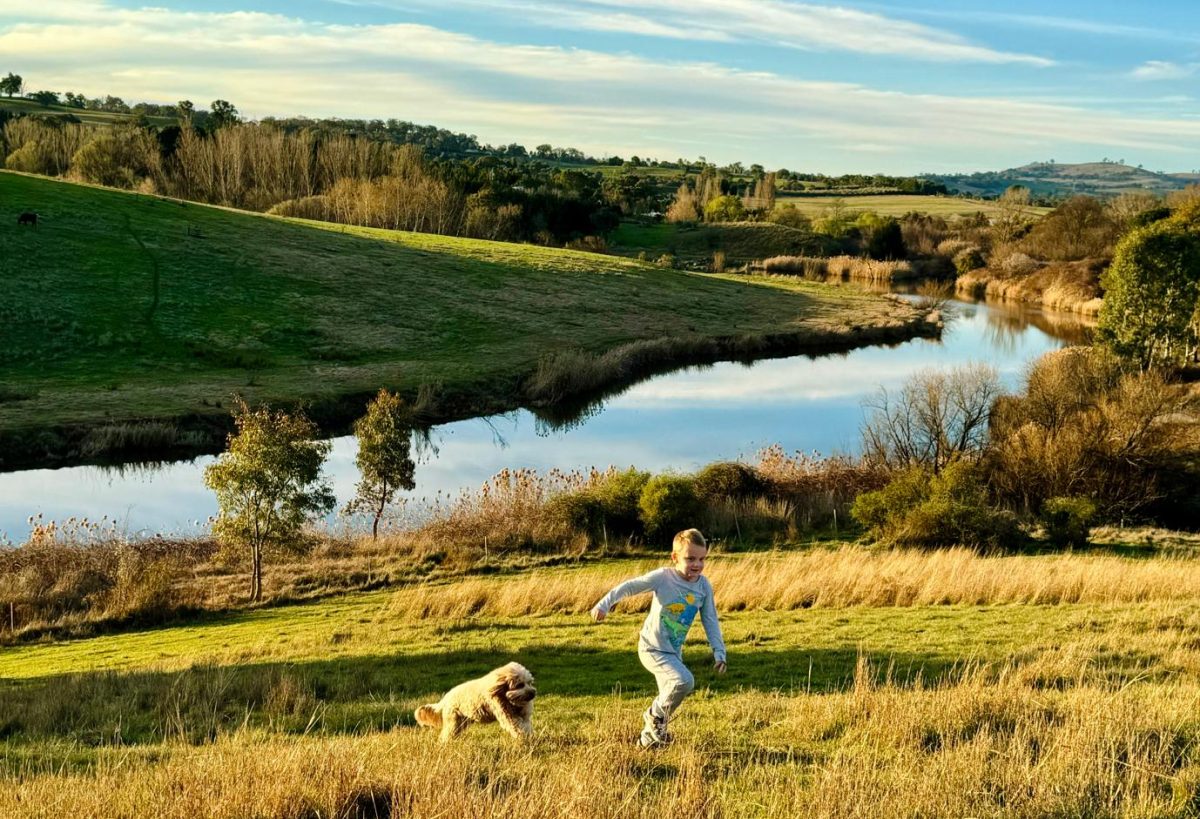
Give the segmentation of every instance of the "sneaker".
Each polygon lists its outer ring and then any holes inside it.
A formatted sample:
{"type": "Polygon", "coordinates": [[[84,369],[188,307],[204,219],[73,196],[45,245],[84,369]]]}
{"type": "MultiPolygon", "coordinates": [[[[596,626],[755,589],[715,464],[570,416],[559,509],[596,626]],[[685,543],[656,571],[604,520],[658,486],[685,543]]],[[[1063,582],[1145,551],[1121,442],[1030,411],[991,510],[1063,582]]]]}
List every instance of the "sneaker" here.
{"type": "Polygon", "coordinates": [[[637,741],[637,747],[644,749],[661,748],[666,747],[668,743],[664,741],[653,732],[648,729],[642,731],[637,741]]]}
{"type": "Polygon", "coordinates": [[[639,746],[644,747],[664,746],[672,742],[673,736],[667,729],[667,720],[653,713],[652,708],[648,708],[643,715],[643,722],[644,726],[638,741],[639,746]]]}

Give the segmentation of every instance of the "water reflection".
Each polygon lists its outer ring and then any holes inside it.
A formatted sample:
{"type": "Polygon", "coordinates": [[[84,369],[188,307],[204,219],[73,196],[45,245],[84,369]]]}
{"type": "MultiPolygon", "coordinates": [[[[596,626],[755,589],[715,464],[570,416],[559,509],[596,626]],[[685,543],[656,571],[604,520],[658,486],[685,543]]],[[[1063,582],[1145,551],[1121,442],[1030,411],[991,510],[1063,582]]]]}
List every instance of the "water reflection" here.
{"type": "MultiPolygon", "coordinates": [[[[501,468],[572,469],[635,465],[647,469],[691,469],[713,460],[748,456],[776,442],[790,450],[851,453],[857,451],[862,401],[882,387],[896,388],[916,370],[980,361],[992,364],[1013,387],[1029,362],[1048,350],[1086,339],[1087,327],[1080,319],[1015,306],[953,302],[954,316],[941,341],[925,339],[816,357],[796,357],[689,367],[562,406],[452,423],[433,428],[415,441],[417,498],[477,486],[501,468]]],[[[0,530],[18,542],[28,534],[27,516],[40,511],[48,518],[110,515],[132,532],[196,530],[216,510],[213,495],[203,486],[202,469],[215,459],[208,455],[188,462],[40,470],[0,474],[0,530]]],[[[354,438],[335,438],[327,468],[341,507],[353,494],[357,478],[354,438]]]]}

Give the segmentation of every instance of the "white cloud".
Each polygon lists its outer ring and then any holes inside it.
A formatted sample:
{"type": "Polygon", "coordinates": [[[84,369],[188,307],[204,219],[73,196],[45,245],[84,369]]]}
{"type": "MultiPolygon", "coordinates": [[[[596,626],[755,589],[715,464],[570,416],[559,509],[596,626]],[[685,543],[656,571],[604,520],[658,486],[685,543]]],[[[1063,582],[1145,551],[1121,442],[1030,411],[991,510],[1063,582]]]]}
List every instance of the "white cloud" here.
{"type": "Polygon", "coordinates": [[[1181,64],[1165,61],[1151,60],[1132,70],[1131,74],[1134,78],[1144,80],[1168,80],[1188,78],[1195,74],[1200,67],[1198,63],[1181,64]]]}
{"type": "Polygon", "coordinates": [[[547,27],[611,32],[691,40],[730,41],[752,41],[793,48],[898,56],[916,60],[944,62],[1019,63],[1043,67],[1054,62],[1041,56],[1000,51],[970,42],[950,32],[883,15],[844,7],[771,0],[408,0],[399,3],[386,0],[340,0],[346,4],[406,8],[423,5],[444,9],[449,6],[483,9],[518,18],[522,23],[547,27]]]}
{"type": "MultiPolygon", "coordinates": [[[[696,61],[674,61],[551,46],[508,45],[418,24],[332,25],[272,14],[185,12],[157,9],[124,9],[86,0],[70,0],[43,13],[0,0],[0,52],[24,74],[28,86],[157,101],[231,99],[249,116],[306,114],[315,116],[396,117],[479,134],[484,141],[572,145],[597,154],[613,151],[671,158],[684,151],[720,161],[752,160],[783,167],[822,162],[822,170],[860,170],[863,155],[888,164],[877,169],[904,172],[979,163],[979,157],[1004,151],[1015,158],[1067,154],[1066,144],[1101,152],[1118,148],[1186,154],[1200,137],[1200,125],[1183,110],[1173,116],[1135,116],[1062,104],[1009,99],[893,92],[851,83],[823,82],[696,61]]],[[[655,0],[665,7],[677,0],[655,0]]]]}

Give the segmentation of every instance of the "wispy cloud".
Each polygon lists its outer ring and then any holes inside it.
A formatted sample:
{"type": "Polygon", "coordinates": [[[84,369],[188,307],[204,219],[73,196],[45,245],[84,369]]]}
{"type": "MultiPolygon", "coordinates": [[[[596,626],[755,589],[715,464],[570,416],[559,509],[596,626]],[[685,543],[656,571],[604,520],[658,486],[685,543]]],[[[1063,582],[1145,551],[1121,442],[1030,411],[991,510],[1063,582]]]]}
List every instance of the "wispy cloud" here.
{"type": "Polygon", "coordinates": [[[1184,79],[1195,75],[1200,68],[1200,63],[1183,64],[1166,61],[1153,60],[1146,62],[1132,71],[1130,76],[1142,80],[1165,80],[1184,79]]]}
{"type": "Polygon", "coordinates": [[[747,41],[808,50],[841,51],[901,57],[922,61],[948,62],[1017,63],[1043,67],[1054,64],[1052,60],[1036,55],[1002,51],[975,44],[953,33],[885,15],[843,7],[772,0],[560,0],[362,0],[340,0],[347,4],[411,9],[415,6],[484,9],[493,14],[513,17],[526,24],[567,29],[613,32],[688,40],[747,41]]]}
{"type": "Polygon", "coordinates": [[[1026,29],[1061,31],[1125,38],[1177,42],[1200,42],[1200,35],[1151,27],[1059,16],[962,9],[925,9],[909,8],[907,13],[935,19],[999,24],[1026,29]]]}
{"type": "Polygon", "coordinates": [[[568,144],[598,154],[612,151],[662,157],[701,153],[717,161],[752,160],[783,167],[820,163],[823,171],[861,170],[864,156],[893,172],[929,170],[1116,149],[1185,157],[1200,138],[1200,122],[1185,115],[1136,116],[1070,105],[990,97],[903,93],[851,83],[824,82],[697,61],[674,61],[553,46],[512,45],[415,24],[335,25],[276,15],[116,8],[98,0],[72,0],[30,13],[26,4],[0,0],[0,50],[34,87],[114,94],[153,101],[231,99],[247,114],[399,117],[479,134],[485,141],[568,144]]]}

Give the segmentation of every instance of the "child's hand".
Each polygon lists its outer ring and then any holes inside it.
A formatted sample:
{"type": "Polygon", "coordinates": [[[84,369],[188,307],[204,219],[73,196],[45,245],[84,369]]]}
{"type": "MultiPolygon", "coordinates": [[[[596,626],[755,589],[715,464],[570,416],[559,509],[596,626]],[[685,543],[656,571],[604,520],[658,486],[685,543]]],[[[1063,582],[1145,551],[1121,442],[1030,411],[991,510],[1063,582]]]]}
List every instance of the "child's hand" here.
{"type": "Polygon", "coordinates": [[[606,617],[606,612],[598,608],[593,608],[590,613],[592,618],[597,622],[602,622],[606,617]]]}
{"type": "Polygon", "coordinates": [[[725,661],[716,661],[714,664],[714,669],[717,674],[721,675],[725,673],[727,668],[727,665],[725,661]]]}

